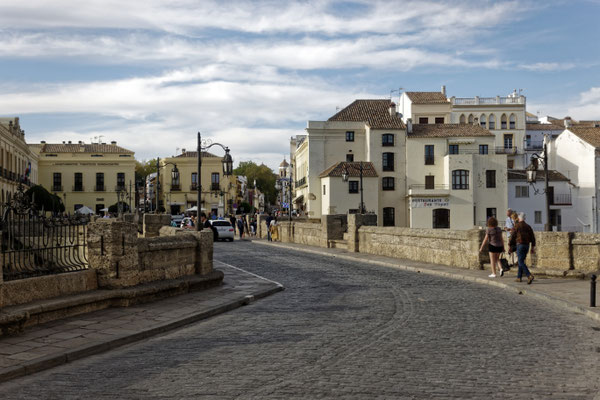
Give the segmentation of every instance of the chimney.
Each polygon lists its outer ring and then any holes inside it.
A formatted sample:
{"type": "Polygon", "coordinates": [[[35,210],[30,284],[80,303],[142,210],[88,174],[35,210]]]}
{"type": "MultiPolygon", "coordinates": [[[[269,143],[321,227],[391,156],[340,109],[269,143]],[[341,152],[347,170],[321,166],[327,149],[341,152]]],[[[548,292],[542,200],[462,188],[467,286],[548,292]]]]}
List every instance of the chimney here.
{"type": "Polygon", "coordinates": [[[565,117],[564,122],[565,129],[566,128],[570,128],[572,125],[572,121],[570,117],[565,117]]]}
{"type": "Polygon", "coordinates": [[[406,122],[407,132],[408,134],[412,134],[413,131],[412,120],[411,118],[408,118],[406,122]]]}
{"type": "Polygon", "coordinates": [[[42,140],[42,141],[39,143],[44,144],[47,142],[42,140]]]}
{"type": "Polygon", "coordinates": [[[445,97],[446,95],[446,87],[447,86],[443,85],[441,87],[441,92],[445,97]]]}
{"type": "Polygon", "coordinates": [[[83,145],[83,142],[81,141],[79,141],[78,144],[83,145]]]}
{"type": "Polygon", "coordinates": [[[118,141],[111,141],[111,145],[116,146],[117,142],[118,141]]]}
{"type": "Polygon", "coordinates": [[[72,141],[68,141],[68,144],[72,144],[72,141]]]}
{"type": "Polygon", "coordinates": [[[62,144],[66,144],[66,142],[64,141],[62,141],[62,144]]]}
{"type": "Polygon", "coordinates": [[[389,108],[389,112],[390,116],[396,116],[396,104],[393,102],[391,102],[389,108]]]}
{"type": "Polygon", "coordinates": [[[180,154],[185,154],[186,153],[186,149],[184,148],[182,148],[182,153],[180,154]]]}

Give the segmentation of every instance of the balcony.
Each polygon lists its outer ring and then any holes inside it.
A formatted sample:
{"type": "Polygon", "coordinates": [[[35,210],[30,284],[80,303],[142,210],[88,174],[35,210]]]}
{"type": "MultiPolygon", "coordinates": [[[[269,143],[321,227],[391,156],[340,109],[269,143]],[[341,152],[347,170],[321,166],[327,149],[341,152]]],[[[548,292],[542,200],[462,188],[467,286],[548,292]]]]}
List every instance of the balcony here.
{"type": "Polygon", "coordinates": [[[190,185],[190,191],[196,191],[198,190],[198,186],[197,183],[194,183],[190,185]]]}
{"type": "Polygon", "coordinates": [[[538,151],[543,149],[543,141],[526,141],[525,144],[525,150],[528,151],[538,151]]]}
{"type": "Polygon", "coordinates": [[[56,192],[63,192],[63,186],[61,185],[53,185],[51,191],[56,192]]]}
{"type": "Polygon", "coordinates": [[[518,150],[517,147],[508,147],[504,146],[506,147],[496,147],[495,150],[496,154],[501,154],[514,155],[518,154],[518,150]]]}
{"type": "Polygon", "coordinates": [[[210,190],[213,191],[220,191],[220,184],[218,183],[211,183],[210,190]]]}
{"type": "Polygon", "coordinates": [[[425,165],[433,165],[435,164],[434,160],[434,156],[430,156],[426,155],[425,158],[425,165]]]}
{"type": "Polygon", "coordinates": [[[73,192],[83,192],[84,190],[84,189],[83,185],[74,185],[72,189],[73,192]]]}
{"type": "Polygon", "coordinates": [[[97,185],[94,187],[94,191],[99,192],[104,192],[105,190],[105,186],[103,185],[97,185]]]}
{"type": "Polygon", "coordinates": [[[175,183],[171,184],[171,191],[181,191],[181,185],[179,184],[173,184],[175,183]]]}
{"type": "Polygon", "coordinates": [[[434,195],[449,195],[449,191],[450,189],[448,184],[438,184],[434,185],[418,184],[409,185],[409,196],[414,196],[425,195],[429,196],[434,195]]]}
{"type": "Polygon", "coordinates": [[[572,205],[572,201],[570,192],[565,194],[554,194],[550,201],[552,201],[550,205],[568,205],[568,206],[572,205]]]}
{"type": "Polygon", "coordinates": [[[117,192],[121,191],[125,191],[126,189],[125,184],[119,184],[115,186],[115,191],[117,192]]]}
{"type": "Polygon", "coordinates": [[[301,178],[302,179],[296,181],[296,188],[298,188],[307,184],[306,179],[306,177],[305,177],[301,178]]]}
{"type": "Polygon", "coordinates": [[[511,97],[503,97],[499,96],[493,97],[479,97],[477,96],[473,98],[461,98],[451,97],[450,100],[452,105],[489,105],[512,104],[525,104],[525,96],[511,97]]]}

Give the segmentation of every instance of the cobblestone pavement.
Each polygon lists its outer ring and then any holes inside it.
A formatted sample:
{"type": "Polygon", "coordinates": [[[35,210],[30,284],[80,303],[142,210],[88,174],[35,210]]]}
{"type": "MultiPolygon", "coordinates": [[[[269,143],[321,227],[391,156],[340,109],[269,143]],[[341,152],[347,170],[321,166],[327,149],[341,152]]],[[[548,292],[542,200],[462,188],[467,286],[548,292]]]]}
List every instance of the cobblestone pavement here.
{"type": "Polygon", "coordinates": [[[443,398],[528,399],[593,399],[600,387],[600,326],[592,320],[568,313],[538,301],[491,287],[312,254],[236,241],[215,244],[215,258],[282,283],[286,290],[243,308],[197,323],[181,330],[4,384],[0,386],[3,399],[30,398],[145,398],[261,399],[376,398],[417,399],[443,398]]]}

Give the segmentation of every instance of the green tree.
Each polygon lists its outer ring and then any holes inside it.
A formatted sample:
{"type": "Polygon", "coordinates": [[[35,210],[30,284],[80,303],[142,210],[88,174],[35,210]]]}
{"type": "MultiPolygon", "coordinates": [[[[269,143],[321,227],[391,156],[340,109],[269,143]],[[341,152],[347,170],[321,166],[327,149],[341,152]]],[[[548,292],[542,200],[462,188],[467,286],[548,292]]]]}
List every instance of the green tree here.
{"type": "Polygon", "coordinates": [[[143,180],[148,175],[157,171],[156,164],[158,159],[152,159],[148,160],[136,161],[135,170],[135,181],[143,180]]]}
{"type": "Polygon", "coordinates": [[[24,194],[34,203],[38,210],[42,210],[52,212],[64,212],[65,208],[63,203],[59,196],[53,194],[40,185],[35,185],[28,189],[24,194]]]}
{"type": "Polygon", "coordinates": [[[267,166],[263,164],[259,165],[251,161],[244,161],[239,163],[238,167],[234,169],[233,174],[241,176],[246,176],[248,180],[248,186],[253,187],[255,180],[257,188],[265,195],[266,201],[271,204],[275,203],[277,196],[277,192],[275,188],[276,178],[276,174],[267,166]]]}

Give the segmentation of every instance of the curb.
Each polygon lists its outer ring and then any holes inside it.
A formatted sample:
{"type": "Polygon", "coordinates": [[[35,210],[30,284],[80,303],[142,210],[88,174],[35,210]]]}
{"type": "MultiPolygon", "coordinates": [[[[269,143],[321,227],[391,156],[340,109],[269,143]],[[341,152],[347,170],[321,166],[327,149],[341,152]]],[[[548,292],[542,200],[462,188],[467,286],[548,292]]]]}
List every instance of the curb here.
{"type": "Polygon", "coordinates": [[[473,277],[445,271],[441,271],[420,267],[415,267],[401,264],[402,259],[399,259],[399,264],[388,262],[357,258],[349,255],[341,254],[334,254],[314,249],[290,247],[283,243],[275,244],[271,242],[253,241],[253,243],[275,247],[282,247],[287,249],[316,254],[348,260],[361,262],[369,264],[400,269],[402,270],[459,280],[467,281],[497,287],[523,295],[527,295],[538,299],[559,307],[567,311],[585,316],[595,321],[600,322],[600,313],[592,311],[578,304],[530,289],[518,288],[512,285],[477,277],[473,277]]]}
{"type": "Polygon", "coordinates": [[[180,319],[155,326],[152,328],[131,334],[117,337],[108,341],[89,345],[84,345],[67,351],[61,354],[42,358],[27,362],[15,367],[0,368],[0,383],[55,367],[89,356],[94,355],[126,345],[164,333],[171,331],[176,329],[241,307],[250,304],[252,301],[263,298],[284,290],[282,285],[278,284],[271,288],[257,291],[249,295],[242,295],[237,299],[208,310],[184,317],[180,319]]]}

